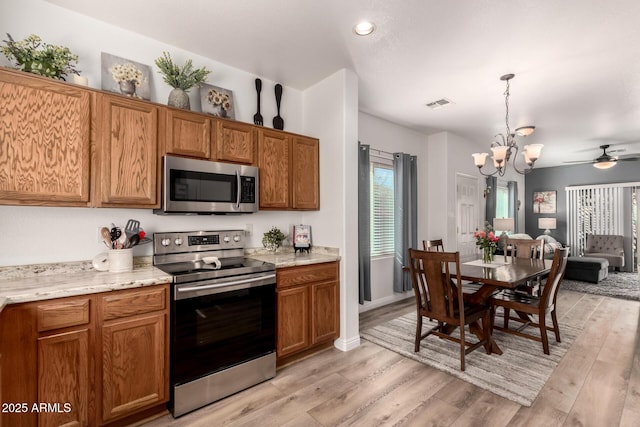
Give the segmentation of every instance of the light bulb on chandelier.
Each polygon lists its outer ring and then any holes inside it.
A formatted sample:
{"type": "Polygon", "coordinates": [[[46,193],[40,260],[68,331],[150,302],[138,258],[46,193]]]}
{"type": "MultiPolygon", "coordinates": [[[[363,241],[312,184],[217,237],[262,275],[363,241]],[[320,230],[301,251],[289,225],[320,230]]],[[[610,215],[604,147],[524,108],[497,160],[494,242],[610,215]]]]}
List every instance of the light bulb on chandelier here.
{"type": "Polygon", "coordinates": [[[530,135],[535,131],[535,126],[525,126],[517,128],[512,134],[509,124],[509,82],[514,76],[514,74],[507,74],[500,77],[501,81],[506,81],[505,101],[506,111],[505,119],[506,125],[506,135],[501,133],[495,136],[500,137],[501,141],[494,141],[491,145],[492,159],[495,167],[495,171],[491,173],[486,173],[482,171],[489,153],[473,153],[474,164],[482,175],[487,176],[491,176],[497,174],[501,176],[505,175],[507,163],[512,159],[512,165],[515,171],[521,174],[525,174],[531,171],[534,167],[535,161],[539,159],[543,144],[535,144],[525,145],[522,152],[527,168],[519,169],[516,164],[517,155],[519,148],[515,141],[515,136],[521,136],[525,137],[530,135]]]}

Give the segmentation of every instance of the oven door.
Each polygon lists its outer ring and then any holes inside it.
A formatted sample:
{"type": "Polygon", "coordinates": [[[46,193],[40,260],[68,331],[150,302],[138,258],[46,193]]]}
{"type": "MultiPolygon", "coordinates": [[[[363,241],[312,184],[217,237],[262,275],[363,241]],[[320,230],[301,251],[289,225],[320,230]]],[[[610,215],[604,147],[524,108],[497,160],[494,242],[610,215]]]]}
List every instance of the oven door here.
{"type": "Polygon", "coordinates": [[[176,285],[174,291],[172,326],[172,385],[177,386],[275,351],[276,307],[275,273],[269,272],[228,278],[212,282],[176,285]]]}

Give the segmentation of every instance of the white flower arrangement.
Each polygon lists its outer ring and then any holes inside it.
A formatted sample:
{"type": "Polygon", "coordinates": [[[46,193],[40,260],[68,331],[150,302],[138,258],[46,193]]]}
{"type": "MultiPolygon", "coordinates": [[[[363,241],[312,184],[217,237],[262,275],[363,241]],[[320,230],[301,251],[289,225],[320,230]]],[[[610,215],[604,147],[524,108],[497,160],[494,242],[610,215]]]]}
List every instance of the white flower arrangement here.
{"type": "Polygon", "coordinates": [[[113,79],[118,83],[125,81],[133,81],[136,87],[140,86],[142,82],[143,76],[143,72],[130,63],[124,64],[116,64],[113,66],[111,71],[113,79]]]}
{"type": "Polygon", "coordinates": [[[218,91],[214,89],[210,89],[208,92],[207,99],[209,103],[215,106],[221,106],[225,111],[229,111],[232,107],[229,94],[218,91]]]}

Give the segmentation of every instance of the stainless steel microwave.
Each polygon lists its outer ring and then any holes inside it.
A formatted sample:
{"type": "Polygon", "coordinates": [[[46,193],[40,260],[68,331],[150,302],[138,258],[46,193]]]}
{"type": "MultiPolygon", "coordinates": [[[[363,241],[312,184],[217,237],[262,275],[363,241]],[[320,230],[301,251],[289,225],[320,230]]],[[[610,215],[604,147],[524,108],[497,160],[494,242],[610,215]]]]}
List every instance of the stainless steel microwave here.
{"type": "Polygon", "coordinates": [[[258,167],[178,157],[166,155],[163,162],[162,193],[161,208],[153,211],[157,214],[209,214],[252,213],[258,211],[258,167]]]}

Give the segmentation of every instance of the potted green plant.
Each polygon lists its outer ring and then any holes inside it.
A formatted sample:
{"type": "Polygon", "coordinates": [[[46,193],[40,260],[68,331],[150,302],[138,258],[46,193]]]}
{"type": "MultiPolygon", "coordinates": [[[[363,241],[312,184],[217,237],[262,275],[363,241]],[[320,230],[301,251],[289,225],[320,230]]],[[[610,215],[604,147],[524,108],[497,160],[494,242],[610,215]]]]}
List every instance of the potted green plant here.
{"type": "Polygon", "coordinates": [[[0,48],[2,52],[9,60],[14,61],[16,66],[23,71],[32,73],[52,78],[64,80],[64,76],[70,73],[79,75],[79,71],[74,68],[78,60],[78,56],[72,53],[67,47],[54,45],[43,43],[39,36],[32,34],[23,40],[15,41],[10,34],[7,33],[8,40],[2,40],[6,44],[0,48]]]}
{"type": "Polygon", "coordinates": [[[271,251],[276,252],[277,250],[282,244],[286,237],[277,227],[272,227],[271,229],[264,233],[262,241],[263,246],[267,249],[271,251]]]}
{"type": "Polygon", "coordinates": [[[194,86],[204,83],[210,71],[204,67],[195,69],[190,59],[181,67],[174,63],[168,52],[163,52],[163,56],[156,59],[155,63],[163,77],[164,82],[174,88],[169,94],[168,105],[185,109],[190,109],[190,104],[187,92],[194,86]]]}

